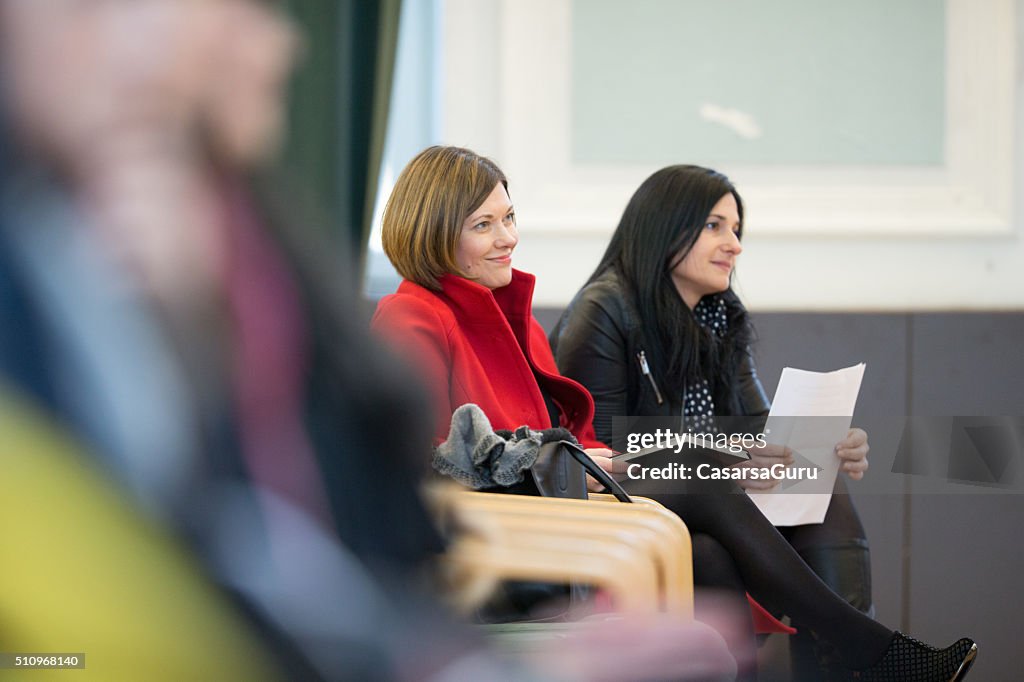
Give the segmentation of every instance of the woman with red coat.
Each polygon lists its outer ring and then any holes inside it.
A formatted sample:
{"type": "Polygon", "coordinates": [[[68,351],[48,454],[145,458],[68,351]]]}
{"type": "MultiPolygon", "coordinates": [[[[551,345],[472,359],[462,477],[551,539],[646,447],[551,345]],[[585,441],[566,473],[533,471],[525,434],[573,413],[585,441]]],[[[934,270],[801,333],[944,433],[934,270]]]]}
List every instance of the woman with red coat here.
{"type": "Polygon", "coordinates": [[[385,209],[384,249],[404,278],[396,293],[380,300],[372,325],[414,353],[416,365],[424,373],[435,398],[436,444],[446,439],[452,413],[461,405],[472,401],[481,407],[495,429],[513,429],[526,423],[535,429],[563,425],[594,455],[610,457],[611,452],[592,435],[593,399],[580,384],[559,374],[545,333],[530,311],[535,277],[511,267],[512,253],[518,242],[515,216],[502,173],[487,159],[474,160],[463,150],[433,148],[420,155],[404,170],[385,209]],[[459,165],[477,166],[474,187],[454,187],[460,180],[459,165]],[[422,186],[434,183],[434,196],[422,186]]]}
{"type": "MultiPolygon", "coordinates": [[[[452,413],[465,402],[479,405],[495,429],[566,427],[601,467],[611,472],[610,451],[593,436],[593,400],[581,385],[559,374],[544,332],[530,311],[535,278],[512,268],[512,254],[518,243],[516,219],[505,176],[493,162],[463,148],[431,146],[413,159],[400,175],[384,212],[382,237],[385,252],[404,279],[396,293],[381,299],[371,325],[414,362],[432,390],[435,413],[435,445],[446,439],[452,413]]],[[[745,495],[719,494],[674,495],[670,505],[689,526],[694,542],[695,576],[711,576],[715,586],[750,592],[756,599],[805,623],[838,650],[846,667],[861,680],[912,680],[944,682],[963,679],[974,658],[977,647],[966,637],[942,651],[884,627],[840,599],[815,574],[745,495]]]]}

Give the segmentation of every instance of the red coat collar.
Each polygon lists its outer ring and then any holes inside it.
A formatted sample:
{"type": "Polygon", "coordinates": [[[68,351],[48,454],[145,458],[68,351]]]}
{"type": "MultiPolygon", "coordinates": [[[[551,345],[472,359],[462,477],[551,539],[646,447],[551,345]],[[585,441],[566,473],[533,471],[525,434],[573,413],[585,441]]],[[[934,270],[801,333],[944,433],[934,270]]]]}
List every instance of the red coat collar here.
{"type": "Polygon", "coordinates": [[[532,297],[535,285],[535,277],[531,274],[512,269],[512,282],[504,287],[492,290],[464,277],[452,274],[444,275],[438,279],[442,288],[440,292],[428,290],[405,279],[399,287],[398,293],[420,293],[429,291],[431,295],[442,298],[455,315],[460,324],[471,324],[490,323],[498,321],[490,317],[489,312],[499,313],[510,323],[532,319],[532,297]]]}

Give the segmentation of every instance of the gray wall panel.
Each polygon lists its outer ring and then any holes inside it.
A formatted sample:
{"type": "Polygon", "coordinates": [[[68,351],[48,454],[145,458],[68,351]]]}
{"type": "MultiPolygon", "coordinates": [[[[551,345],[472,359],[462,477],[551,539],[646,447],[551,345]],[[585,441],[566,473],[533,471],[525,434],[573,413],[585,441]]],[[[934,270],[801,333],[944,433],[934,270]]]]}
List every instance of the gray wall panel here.
{"type": "MultiPolygon", "coordinates": [[[[1019,679],[1024,654],[1019,646],[1024,625],[1024,589],[1020,586],[1024,568],[1024,548],[1020,540],[1020,528],[1024,518],[1024,499],[1019,495],[992,496],[915,494],[927,485],[915,480],[914,493],[909,497],[911,512],[909,591],[910,628],[921,636],[938,641],[968,634],[978,639],[981,652],[973,677],[983,680],[1019,679]]],[[[1024,314],[920,314],[913,317],[912,331],[911,404],[915,414],[944,416],[995,415],[1024,415],[1024,314]]]]}
{"type": "Polygon", "coordinates": [[[911,531],[908,546],[910,559],[909,586],[910,621],[908,630],[918,637],[937,644],[946,644],[961,636],[972,636],[980,645],[979,659],[970,679],[999,681],[1020,679],[1024,655],[1021,649],[1024,606],[1024,589],[1020,586],[1024,563],[1019,527],[1024,516],[1024,499],[1019,495],[991,497],[973,496],[911,495],[911,531]]]}
{"type": "Polygon", "coordinates": [[[1024,415],[1024,313],[972,314],[914,314],[911,330],[913,348],[912,359],[913,392],[911,406],[915,415],[1024,415]]]}

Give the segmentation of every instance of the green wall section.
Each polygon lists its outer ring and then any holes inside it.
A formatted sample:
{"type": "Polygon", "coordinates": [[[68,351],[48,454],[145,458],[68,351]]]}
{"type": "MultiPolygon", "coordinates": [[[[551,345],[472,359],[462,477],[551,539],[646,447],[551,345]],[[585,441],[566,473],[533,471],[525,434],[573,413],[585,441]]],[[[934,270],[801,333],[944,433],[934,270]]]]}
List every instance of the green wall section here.
{"type": "Polygon", "coordinates": [[[289,137],[285,155],[285,164],[307,183],[314,199],[329,212],[332,224],[337,225],[342,237],[349,239],[354,253],[362,255],[368,237],[383,148],[402,0],[290,0],[283,5],[305,35],[305,55],[291,83],[289,137]]]}
{"type": "Polygon", "coordinates": [[[341,209],[338,202],[340,131],[339,124],[339,93],[338,82],[340,75],[339,41],[340,7],[334,0],[290,0],[283,5],[303,33],[303,56],[290,84],[288,136],[285,152],[285,164],[308,184],[308,190],[322,208],[329,211],[332,225],[339,221],[341,209]]]}
{"type": "Polygon", "coordinates": [[[946,20],[943,0],[771,0],[631,0],[574,0],[572,4],[572,152],[574,161],[585,163],[667,163],[684,161],[718,163],[934,165],[943,163],[945,127],[946,20]],[[749,115],[761,134],[746,138],[727,125],[706,120],[700,113],[705,104],[749,115]]]}

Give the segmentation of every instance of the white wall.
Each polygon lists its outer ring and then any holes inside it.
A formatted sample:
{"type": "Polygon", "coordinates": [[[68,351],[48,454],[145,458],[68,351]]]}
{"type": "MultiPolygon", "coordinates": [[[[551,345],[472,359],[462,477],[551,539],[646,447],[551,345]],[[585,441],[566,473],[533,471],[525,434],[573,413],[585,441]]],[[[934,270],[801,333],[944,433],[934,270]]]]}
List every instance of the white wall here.
{"type": "MultiPolygon", "coordinates": [[[[753,310],[963,310],[1024,308],[1024,244],[1020,238],[1023,153],[1020,141],[1022,91],[1017,70],[1023,10],[1021,0],[949,0],[945,4],[946,60],[935,67],[945,74],[946,110],[938,111],[945,134],[944,162],[933,166],[819,164],[802,166],[681,158],[666,161],[711,163],[731,176],[746,200],[748,211],[744,253],[739,262],[737,288],[753,310]]],[[[595,266],[630,194],[645,176],[665,163],[637,160],[599,163],[574,161],[571,147],[573,112],[572,40],[587,39],[572,32],[571,0],[446,0],[443,5],[443,102],[440,128],[443,143],[465,145],[496,159],[509,176],[522,236],[514,264],[539,276],[535,305],[563,306],[595,266]]],[[[716,27],[724,50],[743,49],[729,41],[728,25],[716,27]]],[[[652,62],[635,66],[639,69],[681,68],[652,62]]],[[[807,12],[815,11],[815,0],[806,0],[807,12]]]]}

